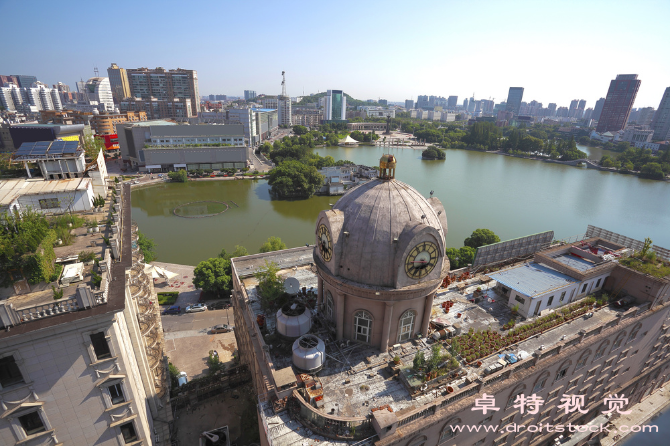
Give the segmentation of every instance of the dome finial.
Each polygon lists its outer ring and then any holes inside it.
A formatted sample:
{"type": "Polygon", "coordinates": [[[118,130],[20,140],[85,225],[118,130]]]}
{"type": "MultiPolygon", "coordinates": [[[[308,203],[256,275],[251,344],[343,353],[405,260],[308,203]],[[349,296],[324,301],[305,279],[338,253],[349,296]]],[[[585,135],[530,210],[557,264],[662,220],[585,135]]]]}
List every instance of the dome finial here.
{"type": "Polygon", "coordinates": [[[385,154],[380,158],[379,173],[379,179],[390,180],[395,178],[396,158],[391,154],[385,154]]]}

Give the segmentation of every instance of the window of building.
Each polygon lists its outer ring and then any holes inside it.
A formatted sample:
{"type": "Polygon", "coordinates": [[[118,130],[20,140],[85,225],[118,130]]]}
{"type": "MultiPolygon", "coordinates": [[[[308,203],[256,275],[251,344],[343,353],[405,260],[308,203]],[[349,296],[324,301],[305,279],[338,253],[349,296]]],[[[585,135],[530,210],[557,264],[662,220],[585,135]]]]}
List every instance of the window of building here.
{"type": "Polygon", "coordinates": [[[325,314],[328,320],[332,321],[333,319],[333,311],[334,307],[332,295],[330,291],[326,291],[326,299],[325,314]]]}
{"type": "Polygon", "coordinates": [[[566,293],[566,291],[565,291],[563,292],[562,293],[560,297],[559,302],[560,303],[562,303],[564,300],[566,293]]]}
{"type": "Polygon", "coordinates": [[[489,423],[492,419],[492,415],[489,416],[481,420],[478,424],[482,425],[483,424],[489,423]]]}
{"type": "Polygon", "coordinates": [[[609,367],[612,363],[614,359],[615,358],[611,358],[605,362],[603,368],[605,368],[609,367]]]}
{"type": "Polygon", "coordinates": [[[556,375],[554,382],[558,381],[565,377],[569,368],[572,362],[568,362],[568,363],[561,366],[556,375]]]}
{"type": "Polygon", "coordinates": [[[525,389],[525,385],[521,385],[523,386],[518,387],[511,393],[506,406],[505,408],[508,408],[512,406],[515,402],[517,396],[521,394],[522,394],[525,389]]]}
{"type": "Polygon", "coordinates": [[[613,351],[619,348],[621,345],[626,334],[627,333],[623,332],[619,334],[615,340],[612,346],[612,350],[610,351],[613,351]]]}
{"type": "Polygon", "coordinates": [[[589,356],[590,356],[590,350],[583,352],[582,354],[576,365],[575,370],[576,371],[584,367],[585,366],[589,356]]]}
{"type": "Polygon", "coordinates": [[[512,415],[502,419],[500,424],[499,427],[501,427],[506,426],[506,425],[511,423],[513,420],[516,414],[512,414],[512,415]]]}
{"type": "Polygon", "coordinates": [[[620,370],[620,368],[617,369],[611,372],[611,378],[613,378],[619,374],[620,370]]]}
{"type": "Polygon", "coordinates": [[[549,297],[548,301],[547,306],[550,306],[552,304],[554,296],[553,295],[549,297]]]}
{"type": "Polygon", "coordinates": [[[110,395],[112,404],[114,405],[119,404],[125,402],[125,399],[121,383],[119,383],[108,387],[108,391],[110,395]]]}
{"type": "Polygon", "coordinates": [[[578,377],[574,379],[569,382],[566,390],[569,390],[575,387],[579,381],[581,377],[580,375],[579,377],[578,377]]]}
{"type": "Polygon", "coordinates": [[[594,356],[594,360],[595,360],[603,356],[609,343],[610,342],[606,341],[602,343],[596,352],[594,356]]]}
{"type": "Polygon", "coordinates": [[[636,338],[639,331],[641,327],[641,324],[638,324],[631,332],[626,342],[626,343],[630,343],[631,342],[636,338]]]}
{"type": "Polygon", "coordinates": [[[587,288],[587,284],[584,284],[582,289],[581,292],[581,293],[585,293],[585,292],[587,288]]]}
{"type": "Polygon", "coordinates": [[[557,397],[561,389],[559,388],[549,394],[548,399],[549,400],[551,400],[557,397]]]}
{"type": "Polygon", "coordinates": [[[355,336],[355,340],[367,343],[371,342],[370,341],[372,318],[366,311],[357,311],[354,316],[355,336]]]}
{"type": "Polygon", "coordinates": [[[602,279],[600,278],[599,278],[596,283],[595,288],[598,288],[600,285],[602,279]]]}
{"type": "Polygon", "coordinates": [[[412,310],[407,310],[402,316],[399,323],[399,328],[398,343],[406,341],[411,338],[414,329],[414,325],[416,316],[416,312],[412,310]]]}
{"type": "Polygon", "coordinates": [[[456,429],[453,428],[461,423],[461,419],[456,419],[447,422],[443,428],[439,438],[438,445],[457,436],[460,432],[456,429]]]}
{"type": "Polygon", "coordinates": [[[622,352],[619,357],[619,361],[623,360],[627,355],[628,354],[628,350],[627,350],[623,352],[622,352]]]}
{"type": "Polygon", "coordinates": [[[40,208],[43,209],[48,209],[59,208],[59,200],[56,198],[50,198],[46,199],[39,199],[40,208]]]}
{"type": "Polygon", "coordinates": [[[597,387],[599,386],[605,381],[606,377],[602,377],[598,379],[595,383],[595,387],[597,387]]]}
{"type": "Polygon", "coordinates": [[[16,384],[24,382],[23,377],[15,361],[14,356],[11,355],[0,358],[0,388],[4,388],[16,384]]]}
{"type": "Polygon", "coordinates": [[[598,368],[599,367],[595,367],[590,370],[589,370],[587,375],[587,379],[594,376],[598,368]]]}
{"type": "Polygon", "coordinates": [[[17,417],[27,437],[28,436],[33,435],[46,430],[46,429],[38,411],[36,411],[17,417]]]}
{"type": "Polygon", "coordinates": [[[506,434],[494,440],[493,445],[496,446],[500,445],[506,442],[507,438],[509,434],[506,434]]]}
{"type": "Polygon", "coordinates": [[[99,332],[90,335],[91,340],[94,351],[97,359],[100,360],[112,357],[111,356],[111,352],[104,333],[103,332],[99,332]]]}
{"type": "Polygon", "coordinates": [[[515,300],[519,302],[523,305],[525,304],[525,299],[524,299],[518,295],[515,295],[515,300]]]}
{"type": "Polygon", "coordinates": [[[549,376],[547,373],[546,375],[539,378],[535,385],[533,389],[533,393],[537,393],[542,390],[545,386],[549,376]]]}
{"type": "Polygon", "coordinates": [[[120,426],[120,428],[125,444],[131,443],[138,440],[138,438],[133,423],[129,422],[120,426]]]}

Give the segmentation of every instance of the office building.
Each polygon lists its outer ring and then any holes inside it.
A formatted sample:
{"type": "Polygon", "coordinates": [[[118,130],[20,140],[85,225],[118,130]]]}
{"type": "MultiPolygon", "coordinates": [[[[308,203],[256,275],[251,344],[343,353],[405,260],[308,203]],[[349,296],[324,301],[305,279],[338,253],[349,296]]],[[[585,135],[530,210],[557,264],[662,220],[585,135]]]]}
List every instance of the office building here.
{"type": "Polygon", "coordinates": [[[414,101],[412,100],[405,100],[405,108],[406,110],[410,110],[414,108],[414,101]]]}
{"type": "Polygon", "coordinates": [[[260,102],[263,108],[268,109],[278,109],[279,105],[279,101],[277,97],[275,96],[265,96],[261,98],[259,102],[260,102]]]}
{"type": "Polygon", "coordinates": [[[416,104],[415,104],[417,109],[432,109],[434,108],[434,104],[427,95],[419,95],[417,98],[416,104]]]}
{"type": "Polygon", "coordinates": [[[346,121],[346,97],[342,90],[327,90],[327,93],[325,97],[324,116],[324,121],[328,122],[333,121],[346,121]]]}
{"type": "Polygon", "coordinates": [[[466,111],[467,113],[469,106],[469,101],[466,97],[466,99],[464,99],[463,103],[463,107],[464,111],[466,111]]]}
{"type": "Polygon", "coordinates": [[[107,113],[95,114],[91,116],[90,121],[91,130],[97,135],[112,135],[117,133],[116,128],[118,124],[147,121],[148,119],[146,113],[142,111],[136,112],[131,111],[123,113],[107,113]]]}
{"type": "Polygon", "coordinates": [[[18,86],[22,88],[29,88],[33,86],[33,84],[37,82],[37,80],[36,76],[26,75],[14,75],[18,82],[18,86]]]}
{"type": "Polygon", "coordinates": [[[595,120],[599,120],[605,102],[605,98],[600,98],[596,103],[592,117],[595,120]]]}
{"type": "Polygon", "coordinates": [[[458,96],[449,96],[448,99],[447,105],[450,110],[452,110],[456,108],[458,104],[458,96]]]}
{"type": "Polygon", "coordinates": [[[667,87],[665,90],[658,108],[650,125],[652,130],[654,131],[653,138],[655,140],[661,141],[670,139],[670,87],[667,87]]]}
{"type": "Polygon", "coordinates": [[[627,126],[622,135],[621,136],[621,140],[629,143],[634,146],[636,142],[637,143],[644,143],[651,142],[653,137],[654,131],[646,126],[627,126]]]}
{"type": "Polygon", "coordinates": [[[99,111],[114,112],[114,101],[109,78],[105,77],[93,77],[87,81],[84,88],[86,93],[89,105],[99,105],[99,111]]]}
{"type": "Polygon", "coordinates": [[[383,106],[387,106],[388,105],[388,101],[385,99],[380,99],[376,102],[379,102],[377,103],[383,106]]]}
{"type": "Polygon", "coordinates": [[[121,102],[122,100],[131,96],[131,92],[127,73],[126,69],[119,67],[116,63],[112,63],[110,67],[107,70],[108,76],[113,97],[113,101],[117,104],[121,102]]]}
{"type": "Polygon", "coordinates": [[[311,129],[318,128],[323,119],[323,113],[321,110],[301,108],[297,109],[294,107],[292,110],[292,119],[293,125],[302,125],[310,128],[311,129]]]}
{"type": "Polygon", "coordinates": [[[20,85],[16,76],[12,76],[0,75],[0,87],[9,87],[10,84],[16,85],[17,87],[20,85]]]}
{"type": "Polygon", "coordinates": [[[519,114],[520,109],[524,91],[524,87],[509,87],[508,97],[506,103],[506,111],[510,111],[517,115],[519,114]]]}
{"type": "Polygon", "coordinates": [[[244,90],[244,95],[245,101],[248,101],[253,99],[257,96],[256,91],[252,90],[244,90]]]}
{"type": "Polygon", "coordinates": [[[637,74],[630,74],[626,75],[617,75],[616,79],[611,81],[599,119],[596,129],[597,133],[615,132],[623,129],[626,124],[640,86],[641,81],[637,79],[637,74]]]}
{"type": "Polygon", "coordinates": [[[149,120],[158,119],[170,119],[181,122],[185,122],[194,116],[192,113],[191,99],[185,99],[177,98],[170,100],[160,100],[155,98],[147,99],[125,98],[119,105],[119,111],[123,113],[126,112],[145,112],[149,120]]]}
{"type": "MultiPolygon", "coordinates": [[[[188,99],[190,110],[187,116],[197,116],[200,110],[200,97],[198,87],[197,71],[181,69],[166,70],[161,67],[154,69],[142,68],[126,70],[130,86],[131,97],[148,101],[154,99],[168,103],[185,103],[188,99]]],[[[171,116],[155,116],[151,114],[151,119],[168,118],[171,116]]]]}
{"type": "MultiPolygon", "coordinates": [[[[396,162],[389,154],[380,159],[380,176],[348,190],[332,209],[321,212],[315,222],[315,245],[235,258],[231,260],[236,337],[240,361],[249,367],[258,401],[261,443],[270,446],[325,443],[416,446],[507,445],[598,444],[600,432],[568,439],[555,429],[504,430],[513,423],[522,426],[608,424],[604,412],[609,395],[625,394],[621,409],[627,411],[669,382],[670,352],[666,340],[670,310],[670,279],[652,277],[616,261],[630,249],[604,237],[591,236],[573,244],[560,244],[535,250],[532,262],[513,262],[483,278],[441,286],[450,266],[443,252],[447,237],[447,220],[443,206],[436,197],[426,199],[409,185],[394,181],[396,162]],[[279,276],[297,281],[299,290],[277,314],[276,340],[266,335],[264,310],[258,303],[262,298],[254,276],[268,261],[280,265],[279,276]],[[598,304],[588,296],[614,292],[624,286],[632,304],[626,308],[598,304]],[[503,331],[499,315],[513,307],[525,317],[524,330],[503,331]],[[541,400],[537,410],[520,410],[519,401],[535,393],[541,400]],[[583,399],[574,410],[565,410],[563,394],[579,394],[583,399]],[[502,366],[498,354],[501,350],[521,353],[502,366]],[[294,343],[288,355],[276,346],[294,343]],[[442,357],[430,367],[427,359],[435,354],[442,357]],[[417,380],[419,369],[429,373],[417,380]],[[387,211],[401,206],[403,213],[387,211]]],[[[337,187],[337,172],[333,172],[330,187],[337,187]]],[[[613,422],[620,414],[611,410],[613,422]]]]}

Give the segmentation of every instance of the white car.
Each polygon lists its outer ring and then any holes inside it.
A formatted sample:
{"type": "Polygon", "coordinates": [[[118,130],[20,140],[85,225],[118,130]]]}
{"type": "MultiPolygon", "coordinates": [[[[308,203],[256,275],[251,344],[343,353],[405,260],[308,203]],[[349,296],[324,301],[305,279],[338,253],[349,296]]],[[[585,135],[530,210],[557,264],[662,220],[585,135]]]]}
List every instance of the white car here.
{"type": "Polygon", "coordinates": [[[182,372],[184,371],[180,372],[177,379],[178,381],[178,386],[180,387],[188,382],[188,378],[186,372],[182,372]]]}
{"type": "Polygon", "coordinates": [[[191,305],[186,307],[185,312],[188,313],[192,313],[206,311],[207,309],[206,305],[201,303],[193,305],[191,305]]]}

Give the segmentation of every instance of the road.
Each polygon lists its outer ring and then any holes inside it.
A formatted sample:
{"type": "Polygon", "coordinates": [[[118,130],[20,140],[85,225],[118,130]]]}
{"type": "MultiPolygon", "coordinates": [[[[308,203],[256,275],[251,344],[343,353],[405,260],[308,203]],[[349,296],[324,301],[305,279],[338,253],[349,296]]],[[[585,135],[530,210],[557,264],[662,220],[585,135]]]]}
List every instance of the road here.
{"type": "Polygon", "coordinates": [[[181,371],[185,371],[190,379],[206,375],[208,368],[206,363],[210,350],[217,350],[221,363],[226,363],[231,366],[232,356],[237,348],[234,332],[214,334],[209,334],[209,329],[215,325],[222,324],[234,325],[233,309],[227,309],[175,315],[162,315],[162,321],[167,355],[172,363],[181,371]]]}

